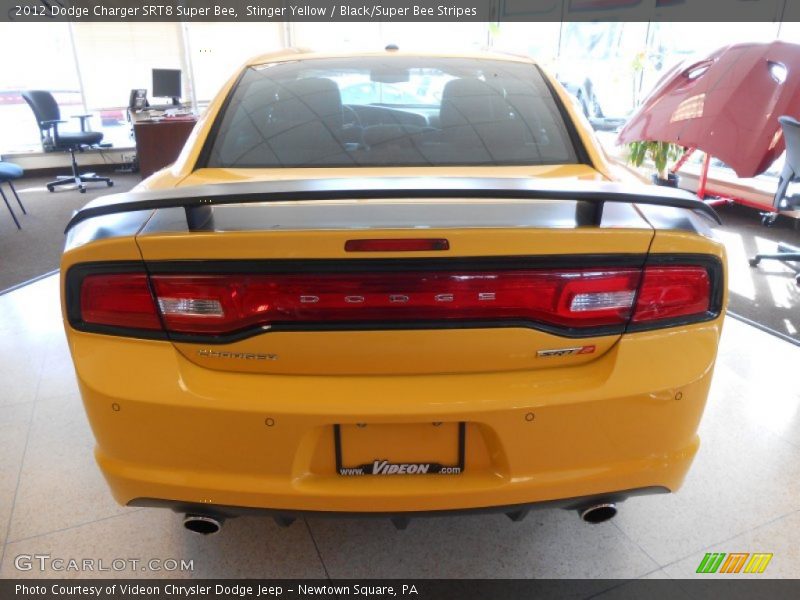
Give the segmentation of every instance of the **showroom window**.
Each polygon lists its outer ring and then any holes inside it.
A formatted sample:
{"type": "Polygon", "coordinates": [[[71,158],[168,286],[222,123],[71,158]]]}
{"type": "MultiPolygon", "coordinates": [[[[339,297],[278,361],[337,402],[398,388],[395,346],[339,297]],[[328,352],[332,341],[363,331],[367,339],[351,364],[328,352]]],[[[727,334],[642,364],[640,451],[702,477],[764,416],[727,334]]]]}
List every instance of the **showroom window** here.
{"type": "MultiPolygon", "coordinates": [[[[130,136],[131,128],[126,113],[131,88],[146,88],[151,98],[152,68],[182,69],[180,23],[73,23],[73,32],[77,59],[81,69],[81,77],[88,112],[93,113],[92,128],[103,131],[105,141],[110,142],[115,146],[129,146],[133,143],[130,136]]],[[[187,78],[183,76],[184,100],[188,97],[187,78]]]]}
{"type": "Polygon", "coordinates": [[[732,43],[772,41],[778,33],[789,42],[797,38],[797,23],[726,23],[724,27],[711,27],[708,23],[642,22],[556,22],[552,23],[503,23],[491,29],[493,45],[497,49],[530,55],[552,72],[579,101],[588,117],[625,119],[642,102],[661,76],[677,63],[732,43]]]}
{"type": "Polygon", "coordinates": [[[4,60],[3,75],[0,81],[0,152],[11,150],[35,151],[41,148],[37,125],[33,114],[21,96],[22,91],[30,89],[44,89],[52,91],[62,109],[62,118],[69,119],[70,115],[84,113],[80,89],[80,85],[73,54],[69,25],[65,23],[47,23],[41,24],[16,23],[0,25],[0,56],[15,57],[14,60],[4,60]]]}
{"type": "Polygon", "coordinates": [[[441,35],[441,23],[417,22],[412,29],[404,23],[380,22],[362,22],[342,23],[333,28],[326,22],[295,22],[290,24],[292,33],[292,42],[295,46],[328,51],[358,50],[371,51],[380,50],[389,44],[395,44],[402,50],[450,51],[454,48],[478,50],[488,44],[488,24],[477,22],[454,22],[448,23],[446,36],[441,35]]]}
{"type": "Polygon", "coordinates": [[[78,129],[79,123],[70,116],[90,112],[95,116],[89,121],[92,129],[103,132],[105,141],[117,147],[130,147],[133,143],[126,111],[131,89],[145,88],[152,103],[163,103],[167,100],[152,97],[152,68],[178,69],[182,71],[182,100],[186,103],[197,101],[201,106],[207,104],[244,61],[254,56],[281,49],[284,45],[283,24],[279,23],[133,23],[81,22],[77,23],[20,23],[0,25],[0,54],[19,58],[5,64],[0,89],[0,152],[34,152],[42,149],[33,115],[19,93],[27,89],[52,90],[67,123],[64,130],[78,129]],[[19,52],[33,46],[37,51],[19,52]]]}
{"type": "Polygon", "coordinates": [[[283,23],[214,23],[194,22],[186,24],[187,42],[191,56],[194,90],[197,101],[202,104],[211,101],[225,83],[239,68],[245,61],[253,57],[278,50],[283,47],[283,23]]]}
{"type": "Polygon", "coordinates": [[[499,50],[531,55],[560,78],[590,117],[624,119],[641,103],[657,81],[673,64],[726,44],[750,41],[763,42],[778,38],[792,42],[800,32],[796,22],[727,23],[725,27],[711,27],[706,23],[638,22],[450,23],[447,36],[436,35],[437,23],[418,23],[412,30],[399,23],[343,23],[332,29],[328,23],[135,23],[81,22],[73,23],[20,23],[0,25],[0,52],[16,59],[5,64],[0,86],[0,152],[40,150],[38,132],[32,114],[20,96],[22,89],[52,89],[70,129],[79,127],[70,115],[92,112],[91,127],[104,133],[104,139],[119,148],[133,145],[125,111],[132,87],[150,89],[152,68],[175,68],[183,71],[183,101],[207,104],[246,58],[282,48],[287,43],[316,50],[379,49],[392,42],[404,49],[446,50],[450,47],[478,50],[488,44],[499,50]]]}

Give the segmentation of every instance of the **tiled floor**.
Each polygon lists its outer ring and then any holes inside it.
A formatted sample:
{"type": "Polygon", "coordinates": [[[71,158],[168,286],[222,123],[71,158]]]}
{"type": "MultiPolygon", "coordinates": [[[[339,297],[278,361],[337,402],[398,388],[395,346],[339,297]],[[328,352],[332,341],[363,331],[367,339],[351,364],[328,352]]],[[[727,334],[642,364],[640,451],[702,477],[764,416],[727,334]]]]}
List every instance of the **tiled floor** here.
{"type": "MultiPolygon", "coordinates": [[[[585,525],[571,512],[550,509],[532,513],[520,524],[500,515],[416,520],[404,531],[396,531],[387,520],[309,520],[281,530],[270,519],[242,518],[228,522],[220,535],[204,539],[182,530],[179,516],[163,510],[120,508],[111,498],[92,458],[93,440],[78,397],[58,310],[58,280],[54,276],[0,297],[0,529],[0,577],[91,576],[92,572],[17,570],[18,556],[45,554],[55,558],[102,559],[107,568],[117,558],[193,560],[193,572],[147,572],[146,576],[236,577],[518,577],[691,578],[705,552],[774,552],[765,576],[800,577],[800,424],[800,398],[794,372],[800,362],[800,349],[732,319],[727,322],[711,396],[702,427],[703,446],[683,489],[675,495],[633,499],[622,505],[617,519],[598,526],[585,525]]],[[[105,576],[132,576],[128,567],[119,572],[94,573],[105,576]]]]}

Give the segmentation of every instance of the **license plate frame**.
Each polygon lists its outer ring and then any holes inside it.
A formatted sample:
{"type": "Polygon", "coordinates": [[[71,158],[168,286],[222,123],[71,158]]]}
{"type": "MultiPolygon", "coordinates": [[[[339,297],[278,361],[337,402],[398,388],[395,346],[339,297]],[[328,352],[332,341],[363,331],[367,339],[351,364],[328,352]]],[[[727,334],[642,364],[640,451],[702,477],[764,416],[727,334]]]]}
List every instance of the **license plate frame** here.
{"type": "Polygon", "coordinates": [[[337,475],[345,477],[420,475],[445,475],[450,476],[463,474],[465,469],[466,437],[466,422],[458,422],[458,447],[457,462],[454,466],[436,462],[394,462],[390,460],[377,458],[371,463],[365,463],[360,465],[348,466],[343,465],[342,435],[340,423],[333,425],[336,471],[337,475]]]}

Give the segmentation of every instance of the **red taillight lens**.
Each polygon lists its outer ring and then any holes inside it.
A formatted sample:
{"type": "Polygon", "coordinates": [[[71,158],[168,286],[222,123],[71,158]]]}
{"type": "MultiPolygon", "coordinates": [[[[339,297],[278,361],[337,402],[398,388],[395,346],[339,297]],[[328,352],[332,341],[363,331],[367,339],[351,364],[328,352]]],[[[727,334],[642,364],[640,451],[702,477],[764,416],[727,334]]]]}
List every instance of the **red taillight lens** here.
{"type": "Polygon", "coordinates": [[[447,320],[524,320],[564,327],[592,327],[624,324],[628,320],[640,274],[638,269],[587,270],[532,270],[439,272],[261,275],[154,275],[152,280],[165,323],[170,330],[186,333],[225,333],[264,324],[287,323],[447,320]]]}
{"type": "Polygon", "coordinates": [[[711,308],[711,283],[709,274],[705,267],[697,266],[649,266],[645,268],[641,289],[638,296],[633,318],[634,323],[674,318],[707,313],[711,308]]]}
{"type": "Polygon", "coordinates": [[[81,279],[78,310],[70,312],[70,321],[77,327],[84,325],[136,330],[166,331],[183,334],[220,335],[259,330],[270,326],[298,324],[313,327],[339,324],[394,327],[417,323],[469,322],[476,324],[502,322],[510,326],[536,326],[577,333],[622,332],[629,322],[633,329],[665,327],[688,318],[702,319],[719,311],[722,298],[712,297],[719,284],[720,271],[697,265],[651,265],[644,268],[612,267],[554,269],[464,270],[299,273],[287,274],[160,274],[149,277],[143,273],[88,274],[81,279]]]}
{"type": "Polygon", "coordinates": [[[83,280],[80,293],[81,309],[81,318],[85,323],[126,328],[157,330],[162,328],[145,274],[133,273],[129,274],[107,274],[86,276],[83,280]]]}

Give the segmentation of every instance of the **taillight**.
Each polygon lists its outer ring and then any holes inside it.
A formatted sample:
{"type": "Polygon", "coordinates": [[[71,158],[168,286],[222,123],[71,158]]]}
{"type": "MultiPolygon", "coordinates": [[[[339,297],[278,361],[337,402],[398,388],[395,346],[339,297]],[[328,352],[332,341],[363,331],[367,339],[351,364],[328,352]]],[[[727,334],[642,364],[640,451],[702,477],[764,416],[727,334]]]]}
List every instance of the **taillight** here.
{"type": "Polygon", "coordinates": [[[648,265],[643,269],[632,267],[470,270],[355,271],[348,269],[304,273],[244,274],[156,274],[132,273],[87,274],[82,278],[70,303],[70,321],[78,328],[127,334],[134,330],[204,336],[261,332],[272,327],[291,326],[310,329],[334,327],[369,328],[414,326],[423,323],[433,327],[470,323],[474,326],[538,327],[570,335],[599,335],[605,333],[622,333],[627,325],[638,330],[712,318],[721,308],[721,269],[698,265],[648,265]]]}
{"type": "Polygon", "coordinates": [[[432,321],[465,320],[481,321],[506,320],[536,322],[571,328],[623,325],[628,320],[640,274],[638,269],[531,271],[407,272],[392,273],[256,275],[153,275],[152,281],[167,329],[175,332],[218,334],[271,324],[294,323],[432,321]]]}
{"type": "Polygon", "coordinates": [[[711,281],[708,270],[701,266],[647,266],[644,271],[642,285],[638,296],[632,321],[636,323],[666,319],[673,319],[707,313],[711,308],[711,281]]]}
{"type": "Polygon", "coordinates": [[[162,328],[160,320],[149,288],[147,275],[139,273],[130,273],[126,274],[103,274],[86,276],[81,284],[80,297],[81,319],[87,323],[124,328],[157,330],[162,328]]]}

